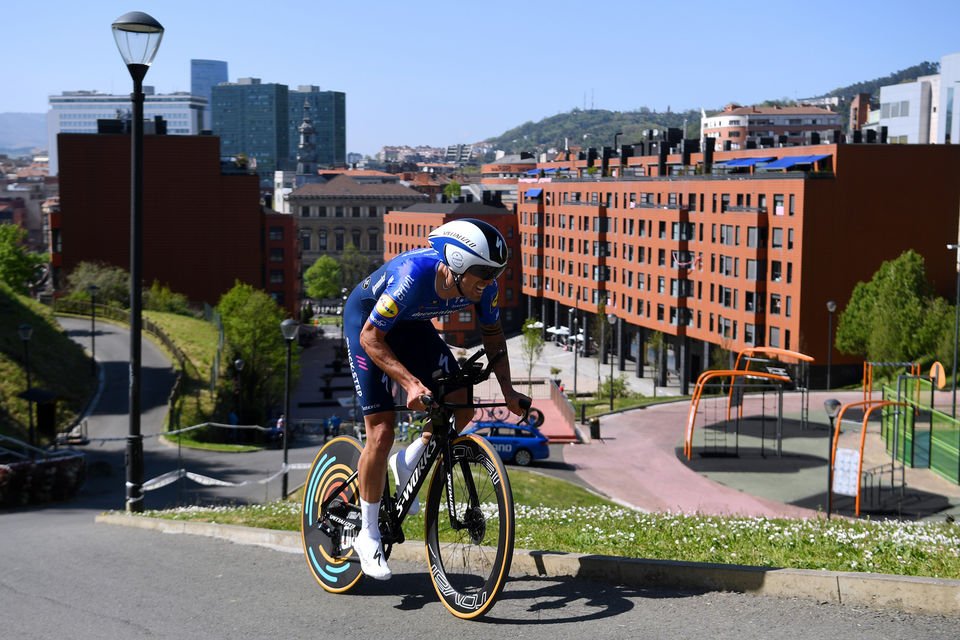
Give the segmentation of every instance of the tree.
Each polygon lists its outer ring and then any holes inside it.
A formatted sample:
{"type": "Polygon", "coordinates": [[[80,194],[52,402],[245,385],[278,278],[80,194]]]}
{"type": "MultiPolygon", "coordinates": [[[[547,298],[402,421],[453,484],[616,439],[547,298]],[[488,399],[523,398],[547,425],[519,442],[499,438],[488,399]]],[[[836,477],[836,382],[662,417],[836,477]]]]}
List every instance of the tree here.
{"type": "Polygon", "coordinates": [[[88,295],[87,290],[88,286],[93,285],[98,286],[97,299],[102,304],[113,304],[125,307],[129,307],[129,273],[124,269],[97,262],[80,262],[66,278],[67,285],[71,292],[70,297],[76,299],[86,299],[88,295]]]}
{"type": "MultiPolygon", "coordinates": [[[[217,307],[222,317],[225,341],[230,353],[228,362],[240,357],[244,362],[240,384],[245,417],[261,424],[267,419],[266,409],[281,402],[285,381],[286,347],[280,329],[280,324],[285,315],[274,299],[264,292],[237,281],[232,289],[221,297],[217,307]]],[[[299,377],[299,365],[297,359],[291,358],[291,384],[299,377]]]]}
{"type": "Polygon", "coordinates": [[[837,349],[843,353],[858,354],[875,361],[913,361],[936,352],[943,333],[952,323],[945,317],[951,310],[950,306],[933,295],[933,290],[928,281],[923,257],[911,249],[894,259],[883,263],[868,283],[861,282],[857,284],[846,307],[839,315],[836,340],[837,349]]]}
{"type": "Polygon", "coordinates": [[[340,264],[330,256],[324,255],[317,259],[307,270],[304,275],[305,290],[309,297],[317,300],[331,297],[338,296],[341,288],[342,273],[340,264]]]}
{"type": "Polygon", "coordinates": [[[36,279],[36,269],[47,261],[46,255],[34,253],[28,250],[24,243],[27,236],[27,230],[16,224],[4,223],[0,225],[0,280],[6,283],[16,292],[22,294],[27,294],[30,286],[36,279]]]}
{"type": "Polygon", "coordinates": [[[361,253],[352,242],[347,244],[345,249],[340,256],[340,265],[342,277],[341,282],[343,287],[351,289],[363,278],[369,274],[370,268],[370,264],[368,258],[361,253]]]}
{"type": "Polygon", "coordinates": [[[536,318],[527,318],[524,323],[521,346],[524,359],[527,364],[528,376],[528,395],[532,393],[532,371],[535,364],[540,361],[544,346],[544,342],[541,332],[542,323],[539,327],[536,318]]]}
{"type": "Polygon", "coordinates": [[[444,187],[444,194],[448,202],[452,202],[457,196],[458,198],[461,194],[461,185],[457,180],[453,179],[444,187]]]}

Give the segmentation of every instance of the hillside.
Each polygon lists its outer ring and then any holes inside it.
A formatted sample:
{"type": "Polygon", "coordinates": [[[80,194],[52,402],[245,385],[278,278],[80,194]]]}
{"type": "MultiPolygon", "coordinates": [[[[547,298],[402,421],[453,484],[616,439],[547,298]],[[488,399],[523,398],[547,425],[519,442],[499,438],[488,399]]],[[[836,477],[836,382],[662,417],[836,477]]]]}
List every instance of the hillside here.
{"type": "MultiPolygon", "coordinates": [[[[569,146],[614,146],[614,134],[622,132],[617,143],[624,144],[639,140],[646,129],[671,127],[682,128],[686,119],[686,136],[692,138],[699,138],[701,112],[697,109],[680,112],[657,113],[646,109],[624,112],[599,109],[583,110],[576,108],[569,112],[555,115],[536,122],[529,121],[498,136],[484,141],[511,154],[525,151],[538,153],[551,148],[563,149],[566,140],[569,146]]],[[[939,63],[924,62],[873,80],[863,81],[833,90],[823,96],[837,96],[847,100],[859,93],[869,93],[877,97],[880,87],[914,80],[920,76],[938,73],[939,63]]],[[[759,105],[790,105],[792,101],[785,99],[767,100],[759,105]]],[[[849,110],[848,103],[842,103],[838,110],[846,123],[849,110]]]]}
{"type": "Polygon", "coordinates": [[[39,113],[0,113],[0,153],[6,153],[12,155],[25,155],[34,150],[47,149],[46,114],[39,113]]]}
{"type": "Polygon", "coordinates": [[[67,427],[83,408],[94,390],[94,380],[91,374],[90,361],[83,349],[62,331],[48,308],[27,298],[13,293],[7,285],[0,281],[0,433],[26,441],[28,430],[27,402],[16,396],[27,388],[24,346],[16,331],[22,323],[33,326],[33,334],[29,344],[31,379],[31,386],[54,392],[58,397],[56,418],[59,430],[67,427]]]}

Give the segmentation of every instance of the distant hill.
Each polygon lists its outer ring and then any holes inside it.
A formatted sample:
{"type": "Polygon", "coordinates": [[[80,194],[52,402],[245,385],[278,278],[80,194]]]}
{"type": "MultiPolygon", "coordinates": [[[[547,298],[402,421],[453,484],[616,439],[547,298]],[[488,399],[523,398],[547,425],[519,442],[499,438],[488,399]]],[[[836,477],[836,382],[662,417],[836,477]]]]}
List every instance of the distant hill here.
{"type": "Polygon", "coordinates": [[[15,155],[27,154],[34,150],[47,149],[46,113],[0,113],[0,153],[15,155]]]}
{"type": "Polygon", "coordinates": [[[618,144],[627,144],[641,139],[645,129],[671,127],[682,128],[686,119],[688,137],[699,137],[701,115],[699,110],[692,110],[680,113],[657,113],[645,108],[637,111],[618,112],[599,109],[583,110],[575,108],[571,111],[546,118],[537,123],[530,121],[486,141],[512,154],[522,151],[544,151],[549,148],[563,149],[567,138],[569,146],[586,147],[614,146],[614,134],[621,132],[617,139],[618,144]]]}
{"type": "MultiPolygon", "coordinates": [[[[682,112],[658,113],[645,108],[635,111],[621,112],[598,109],[584,110],[575,107],[572,111],[545,118],[536,123],[529,121],[498,136],[485,141],[511,154],[525,151],[539,153],[552,147],[562,150],[566,138],[570,146],[587,147],[613,146],[615,133],[622,132],[617,143],[626,144],[641,139],[643,131],[651,128],[682,127],[686,119],[686,137],[699,138],[701,111],[693,109],[682,112]]],[[[939,63],[923,62],[917,65],[874,79],[835,89],[823,96],[839,96],[845,101],[860,93],[870,93],[877,99],[880,87],[914,80],[918,77],[939,73],[939,63]]],[[[757,106],[790,105],[794,102],[786,98],[776,100],[767,100],[757,106]]],[[[849,102],[842,102],[838,110],[845,124],[848,120],[849,102]]]]}

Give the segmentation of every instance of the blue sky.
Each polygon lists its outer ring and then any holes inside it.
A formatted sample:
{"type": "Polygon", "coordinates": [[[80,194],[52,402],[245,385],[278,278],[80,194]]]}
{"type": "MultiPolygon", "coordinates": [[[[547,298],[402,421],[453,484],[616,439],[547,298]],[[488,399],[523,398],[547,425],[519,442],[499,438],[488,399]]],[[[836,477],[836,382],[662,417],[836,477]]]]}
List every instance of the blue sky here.
{"type": "Polygon", "coordinates": [[[68,89],[128,93],[132,85],[110,32],[112,20],[133,9],[148,12],[166,28],[162,44],[145,82],[159,92],[190,91],[189,60],[196,57],[228,61],[230,81],[250,76],[291,86],[311,84],[347,93],[347,151],[374,154],[382,145],[467,143],[498,135],[520,124],[585,106],[612,110],[718,108],[731,101],[747,104],[767,99],[808,97],[960,51],[960,0],[858,1],[751,2],[614,0],[525,2],[494,0],[465,3],[302,0],[298,1],[151,0],[136,2],[51,0],[7,3],[2,9],[5,57],[0,112],[47,112],[47,97],[68,89]]]}

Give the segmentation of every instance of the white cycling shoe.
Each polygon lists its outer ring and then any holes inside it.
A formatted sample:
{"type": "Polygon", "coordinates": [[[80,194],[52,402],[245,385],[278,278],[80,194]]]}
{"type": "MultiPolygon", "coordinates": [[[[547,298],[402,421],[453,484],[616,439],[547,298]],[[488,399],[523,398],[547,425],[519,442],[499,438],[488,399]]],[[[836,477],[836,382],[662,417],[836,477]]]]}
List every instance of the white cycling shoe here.
{"type": "MultiPolygon", "coordinates": [[[[398,493],[405,486],[411,475],[411,469],[408,468],[405,463],[400,463],[399,456],[406,453],[402,450],[389,457],[389,465],[396,481],[396,489],[398,493]]],[[[408,510],[408,515],[415,515],[419,513],[420,508],[419,497],[415,495],[408,510]]]]}
{"type": "Polygon", "coordinates": [[[381,541],[373,538],[361,531],[354,540],[353,547],[360,562],[362,572],[371,578],[378,580],[387,580],[391,578],[392,573],[386,562],[381,541]]]}

